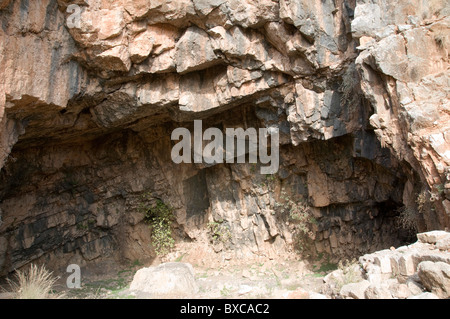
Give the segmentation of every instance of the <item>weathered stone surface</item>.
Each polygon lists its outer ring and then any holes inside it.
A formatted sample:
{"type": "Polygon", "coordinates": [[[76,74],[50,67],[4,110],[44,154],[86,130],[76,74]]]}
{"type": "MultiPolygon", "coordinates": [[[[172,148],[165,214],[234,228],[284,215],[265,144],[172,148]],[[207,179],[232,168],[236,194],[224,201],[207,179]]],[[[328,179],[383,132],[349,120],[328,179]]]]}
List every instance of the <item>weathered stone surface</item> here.
{"type": "Polygon", "coordinates": [[[418,240],[423,243],[434,244],[436,244],[438,241],[443,240],[450,238],[450,232],[442,231],[432,231],[430,232],[421,233],[417,234],[417,236],[418,240]]]}
{"type": "Polygon", "coordinates": [[[411,276],[406,282],[406,284],[408,287],[412,295],[418,295],[422,293],[425,289],[421,283],[420,284],[420,279],[416,273],[415,276],[411,276]]]}
{"type": "Polygon", "coordinates": [[[436,243],[436,247],[440,250],[445,251],[449,251],[450,249],[450,236],[448,236],[442,239],[439,239],[436,243]]]}
{"type": "Polygon", "coordinates": [[[113,71],[120,71],[124,72],[129,70],[131,66],[130,54],[127,47],[119,45],[105,51],[98,55],[95,60],[98,66],[105,69],[113,71]]]}
{"type": "Polygon", "coordinates": [[[344,298],[360,299],[364,299],[365,297],[365,293],[366,289],[370,286],[370,284],[367,280],[356,283],[351,283],[346,285],[342,287],[340,291],[340,295],[344,298]]]}
{"type": "Polygon", "coordinates": [[[409,288],[408,285],[399,283],[394,283],[389,286],[389,291],[393,292],[392,293],[393,298],[398,299],[406,299],[411,296],[412,293],[409,288]]]}
{"type": "Polygon", "coordinates": [[[437,250],[434,245],[423,241],[436,242],[440,236],[446,237],[445,232],[432,231],[427,233],[417,234],[422,239],[411,245],[379,251],[360,257],[358,262],[353,267],[361,267],[363,271],[362,278],[345,275],[342,268],[332,272],[324,278],[324,286],[321,291],[328,295],[346,298],[350,297],[359,298],[363,295],[356,293],[362,291],[365,299],[411,299],[413,295],[419,298],[430,296],[421,294],[426,290],[439,298],[447,298],[449,278],[450,253],[437,250]],[[341,283],[351,279],[353,283],[345,286],[336,294],[336,288],[341,283]]]}
{"type": "Polygon", "coordinates": [[[196,27],[189,27],[177,43],[175,50],[175,62],[177,66],[177,73],[183,73],[209,67],[213,65],[219,61],[219,58],[215,54],[208,35],[205,31],[196,27]]]}
{"type": "Polygon", "coordinates": [[[368,286],[364,293],[365,299],[393,299],[392,295],[388,287],[387,287],[380,285],[371,285],[369,286],[368,286]]]}
{"type": "MultiPolygon", "coordinates": [[[[417,7],[400,5],[395,11],[390,9],[391,3],[378,1],[379,3],[362,3],[357,6],[379,6],[388,10],[389,14],[382,16],[383,25],[411,22],[408,27],[400,26],[398,30],[377,37],[377,41],[368,43],[356,60],[362,79],[362,90],[375,109],[377,121],[372,121],[375,132],[382,143],[407,160],[422,175],[421,180],[426,184],[429,191],[424,190],[422,194],[429,194],[430,199],[436,206],[439,221],[433,221],[426,211],[424,217],[426,226],[421,226],[423,230],[444,228],[437,225],[447,224],[448,214],[445,213],[445,196],[438,196],[438,189],[444,185],[447,178],[443,173],[444,168],[449,165],[448,150],[450,146],[441,133],[449,130],[448,123],[446,88],[448,84],[448,61],[447,50],[448,42],[438,40],[446,38],[446,31],[442,31],[445,25],[448,31],[449,20],[445,16],[448,9],[441,0],[433,3],[436,15],[442,15],[442,19],[431,20],[433,14],[426,8],[417,3],[417,7]],[[428,25],[422,25],[416,21],[419,16],[430,18],[428,25]],[[388,102],[385,96],[392,96],[396,101],[388,102]],[[408,121],[407,128],[398,124],[402,121],[408,121]],[[396,110],[402,116],[392,116],[392,110],[396,110]],[[405,139],[399,138],[399,132],[404,132],[405,139]],[[383,80],[379,76],[389,76],[389,79],[383,80]],[[389,86],[384,86],[383,82],[390,83],[389,86]]],[[[405,203],[409,210],[417,210],[415,199],[405,191],[405,203]]],[[[353,21],[362,21],[366,14],[371,15],[376,11],[356,10],[361,16],[353,21]]]]}
{"type": "Polygon", "coordinates": [[[149,30],[145,30],[145,31],[140,33],[136,36],[134,38],[130,43],[129,48],[130,58],[133,63],[140,63],[148,57],[153,49],[154,41],[152,34],[149,30]]]}
{"type": "MultiPolygon", "coordinates": [[[[396,231],[399,207],[418,212],[417,198],[426,198],[416,225],[419,231],[449,227],[450,175],[448,81],[448,7],[444,1],[399,3],[391,1],[221,1],[186,0],[180,1],[69,1],[63,0],[25,1],[0,1],[0,43],[0,151],[0,208],[2,212],[0,235],[8,250],[0,253],[0,275],[39,258],[52,258],[56,268],[73,259],[82,263],[111,258],[117,261],[154,258],[148,229],[138,211],[141,195],[149,193],[175,206],[175,233],[179,241],[206,242],[212,253],[211,262],[254,257],[291,256],[298,236],[291,219],[275,211],[283,189],[292,197],[302,196],[316,220],[310,232],[312,255],[325,254],[337,259],[409,243],[405,230],[396,231]],[[203,119],[205,127],[280,128],[280,172],[269,178],[257,175],[255,166],[245,164],[207,165],[173,165],[170,156],[170,131],[179,126],[191,127],[193,119],[203,119]],[[229,241],[211,244],[207,226],[210,221],[223,223],[232,236],[229,241]],[[78,4],[80,12],[66,12],[68,4],[78,4]]],[[[446,261],[446,242],[436,242],[440,255],[427,251],[376,257],[380,272],[370,273],[371,285],[392,274],[412,275],[422,260],[446,261]]]]}
{"type": "Polygon", "coordinates": [[[173,298],[185,296],[194,297],[198,289],[195,280],[192,265],[184,263],[165,263],[155,267],[143,268],[137,271],[130,286],[130,290],[149,294],[154,297],[168,296],[173,298]]]}
{"type": "Polygon", "coordinates": [[[424,261],[418,265],[418,274],[421,281],[427,290],[435,294],[441,298],[446,298],[450,297],[450,264],[441,262],[424,261]]]}
{"type": "Polygon", "coordinates": [[[382,12],[380,7],[378,4],[368,3],[361,3],[356,6],[354,14],[355,14],[355,18],[351,24],[352,33],[357,37],[369,36],[373,36],[378,30],[382,28],[382,12]]]}
{"type": "Polygon", "coordinates": [[[354,13],[355,18],[352,22],[352,31],[356,37],[360,37],[364,35],[368,35],[372,36],[377,34],[384,26],[399,26],[401,28],[406,25],[412,27],[417,26],[421,20],[427,20],[436,17],[441,17],[449,15],[449,11],[448,7],[444,1],[431,1],[425,4],[419,0],[415,0],[404,2],[394,2],[382,0],[373,0],[369,1],[363,0],[358,0],[354,13]]]}

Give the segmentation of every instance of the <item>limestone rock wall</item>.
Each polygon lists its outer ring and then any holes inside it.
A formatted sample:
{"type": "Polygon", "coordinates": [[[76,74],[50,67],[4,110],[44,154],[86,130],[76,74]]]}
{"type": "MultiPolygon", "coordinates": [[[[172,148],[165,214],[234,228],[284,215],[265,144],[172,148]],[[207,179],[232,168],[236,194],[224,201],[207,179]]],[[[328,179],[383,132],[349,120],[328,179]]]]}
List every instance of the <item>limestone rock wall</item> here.
{"type": "Polygon", "coordinates": [[[138,209],[142,194],[147,193],[172,205],[176,211],[175,235],[179,241],[207,242],[208,254],[220,254],[228,259],[262,255],[270,258],[292,254],[292,229],[285,217],[273,214],[282,190],[305,197],[316,219],[312,252],[339,258],[400,244],[408,235],[395,224],[400,208],[415,210],[419,229],[449,227],[448,174],[448,9],[445,1],[395,3],[391,1],[270,1],[185,0],[181,1],[13,0],[0,2],[0,134],[0,273],[4,274],[31,261],[42,260],[63,266],[72,260],[82,264],[109,258],[125,260],[154,258],[149,232],[138,209]],[[170,158],[170,133],[175,127],[191,127],[193,119],[203,119],[205,127],[278,127],[281,133],[280,170],[272,179],[257,173],[258,169],[249,164],[175,165],[170,158]],[[209,221],[222,221],[232,233],[228,245],[211,245],[204,232],[209,221]],[[419,211],[417,197],[424,192],[428,208],[419,211]]]}
{"type": "Polygon", "coordinates": [[[361,75],[361,86],[365,96],[370,102],[374,110],[370,123],[382,145],[391,149],[399,159],[408,162],[423,182],[421,193],[422,201],[432,202],[432,212],[424,212],[415,207],[420,200],[410,184],[405,188],[404,201],[406,205],[426,216],[421,226],[422,230],[433,229],[448,225],[450,212],[449,194],[450,190],[450,145],[449,58],[449,15],[450,9],[445,1],[409,1],[399,4],[390,4],[386,1],[362,1],[356,6],[355,17],[352,23],[353,36],[360,38],[360,54],[356,60],[357,67],[361,75]],[[370,25],[363,21],[371,21],[370,25]]]}

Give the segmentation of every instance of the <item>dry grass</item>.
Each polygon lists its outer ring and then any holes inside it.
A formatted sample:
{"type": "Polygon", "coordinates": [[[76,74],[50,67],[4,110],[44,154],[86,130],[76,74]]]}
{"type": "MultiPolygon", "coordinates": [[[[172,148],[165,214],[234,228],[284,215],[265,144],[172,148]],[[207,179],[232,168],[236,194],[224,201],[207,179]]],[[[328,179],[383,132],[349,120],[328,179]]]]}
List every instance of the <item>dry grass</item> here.
{"type": "Polygon", "coordinates": [[[418,213],[414,210],[410,208],[403,207],[398,210],[399,214],[399,215],[396,220],[399,227],[409,231],[416,232],[417,230],[418,217],[418,213]]]}
{"type": "Polygon", "coordinates": [[[37,267],[37,265],[31,264],[30,269],[26,272],[18,270],[16,272],[16,277],[17,281],[9,280],[8,281],[15,299],[52,299],[65,297],[63,294],[52,293],[52,289],[58,279],[52,276],[53,273],[48,271],[44,266],[37,267]]]}

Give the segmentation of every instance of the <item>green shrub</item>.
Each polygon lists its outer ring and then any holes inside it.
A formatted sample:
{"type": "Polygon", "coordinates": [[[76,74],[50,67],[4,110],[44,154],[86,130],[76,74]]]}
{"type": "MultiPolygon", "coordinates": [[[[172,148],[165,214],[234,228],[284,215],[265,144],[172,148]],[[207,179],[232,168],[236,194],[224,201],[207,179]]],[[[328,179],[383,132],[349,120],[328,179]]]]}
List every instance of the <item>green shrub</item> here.
{"type": "Polygon", "coordinates": [[[208,223],[208,229],[211,234],[214,243],[220,242],[225,243],[231,240],[231,233],[229,228],[221,221],[217,222],[213,221],[208,223]]]}
{"type": "MultiPolygon", "coordinates": [[[[152,244],[158,256],[163,256],[170,252],[170,250],[175,246],[175,241],[172,235],[172,223],[174,219],[173,208],[167,205],[162,201],[158,199],[155,205],[149,207],[148,204],[144,204],[140,207],[144,214],[144,222],[148,224],[151,229],[151,236],[152,244]]],[[[148,199],[148,195],[146,198],[148,199]]]]}

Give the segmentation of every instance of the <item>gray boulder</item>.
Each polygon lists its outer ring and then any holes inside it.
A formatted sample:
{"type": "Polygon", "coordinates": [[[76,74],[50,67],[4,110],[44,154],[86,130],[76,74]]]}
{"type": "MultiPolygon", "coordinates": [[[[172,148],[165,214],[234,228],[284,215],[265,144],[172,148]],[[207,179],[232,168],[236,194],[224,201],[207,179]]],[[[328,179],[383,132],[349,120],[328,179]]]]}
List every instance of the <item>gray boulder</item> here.
{"type": "Polygon", "coordinates": [[[152,297],[164,296],[169,297],[183,297],[185,296],[192,297],[197,293],[198,289],[197,285],[195,281],[194,272],[192,264],[171,262],[162,264],[156,267],[143,268],[137,271],[130,286],[130,290],[133,291],[143,293],[152,297]]]}
{"type": "Polygon", "coordinates": [[[450,264],[442,262],[437,262],[425,261],[418,264],[418,275],[422,283],[426,289],[441,298],[450,298],[450,264]]]}

